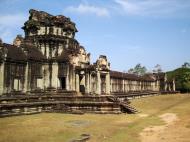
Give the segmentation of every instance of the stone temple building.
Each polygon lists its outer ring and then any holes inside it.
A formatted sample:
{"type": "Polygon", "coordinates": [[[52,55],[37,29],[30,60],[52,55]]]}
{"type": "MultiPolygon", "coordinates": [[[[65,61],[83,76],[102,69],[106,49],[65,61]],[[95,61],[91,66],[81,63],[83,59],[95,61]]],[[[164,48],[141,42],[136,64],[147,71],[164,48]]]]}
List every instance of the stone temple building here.
{"type": "Polygon", "coordinates": [[[111,70],[109,61],[105,55],[100,55],[96,62],[92,64],[90,62],[90,54],[86,52],[85,48],[79,44],[79,42],[75,39],[75,35],[78,31],[74,23],[68,18],[62,15],[54,16],[45,12],[31,9],[29,12],[30,15],[28,20],[24,24],[23,28],[25,35],[24,37],[18,35],[12,44],[3,43],[1,39],[0,44],[0,94],[15,92],[19,92],[28,93],[37,91],[40,92],[54,91],[53,92],[64,90],[69,91],[75,91],[79,95],[85,94],[94,95],[116,94],[120,92],[125,93],[131,91],[147,91],[145,90],[156,91],[171,90],[175,91],[175,82],[173,81],[168,82],[165,73],[153,74],[148,74],[141,76],[111,70]]]}

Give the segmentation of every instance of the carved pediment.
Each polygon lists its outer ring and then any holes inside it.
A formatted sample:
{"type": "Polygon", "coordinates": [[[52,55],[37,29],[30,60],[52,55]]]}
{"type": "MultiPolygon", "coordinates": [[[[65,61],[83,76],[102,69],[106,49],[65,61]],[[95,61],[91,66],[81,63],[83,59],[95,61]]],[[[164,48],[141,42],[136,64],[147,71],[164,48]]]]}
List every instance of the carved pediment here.
{"type": "Polygon", "coordinates": [[[101,70],[110,70],[110,63],[108,61],[106,56],[102,55],[101,54],[99,58],[96,62],[96,64],[100,71],[101,70]]]}

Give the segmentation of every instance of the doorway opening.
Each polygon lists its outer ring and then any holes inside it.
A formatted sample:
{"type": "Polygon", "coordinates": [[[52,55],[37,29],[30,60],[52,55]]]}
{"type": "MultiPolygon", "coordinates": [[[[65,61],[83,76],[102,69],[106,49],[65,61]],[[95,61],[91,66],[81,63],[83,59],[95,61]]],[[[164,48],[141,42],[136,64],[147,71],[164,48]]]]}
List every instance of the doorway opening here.
{"type": "Polygon", "coordinates": [[[61,77],[60,80],[61,89],[64,89],[65,91],[66,87],[66,77],[61,77]]]}
{"type": "Polygon", "coordinates": [[[85,80],[84,75],[80,75],[79,77],[80,87],[80,91],[81,93],[85,93],[85,80]]]}

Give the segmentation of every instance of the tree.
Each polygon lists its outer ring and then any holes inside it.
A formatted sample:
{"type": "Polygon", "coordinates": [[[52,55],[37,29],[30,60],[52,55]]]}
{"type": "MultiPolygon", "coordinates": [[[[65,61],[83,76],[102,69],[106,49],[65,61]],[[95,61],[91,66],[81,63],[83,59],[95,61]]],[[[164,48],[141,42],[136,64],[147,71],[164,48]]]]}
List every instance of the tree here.
{"type": "Polygon", "coordinates": [[[154,73],[161,73],[162,71],[161,65],[158,64],[154,67],[153,72],[154,73]]]}
{"type": "Polygon", "coordinates": [[[139,62],[135,67],[128,70],[128,73],[132,73],[138,75],[144,75],[147,71],[146,67],[141,65],[139,62]]]}
{"type": "Polygon", "coordinates": [[[171,79],[175,78],[176,85],[176,89],[182,92],[189,92],[190,90],[190,68],[179,68],[173,71],[167,72],[168,80],[173,80],[171,79]]]}
{"type": "Polygon", "coordinates": [[[182,65],[182,68],[190,68],[190,63],[186,62],[182,65]]]}

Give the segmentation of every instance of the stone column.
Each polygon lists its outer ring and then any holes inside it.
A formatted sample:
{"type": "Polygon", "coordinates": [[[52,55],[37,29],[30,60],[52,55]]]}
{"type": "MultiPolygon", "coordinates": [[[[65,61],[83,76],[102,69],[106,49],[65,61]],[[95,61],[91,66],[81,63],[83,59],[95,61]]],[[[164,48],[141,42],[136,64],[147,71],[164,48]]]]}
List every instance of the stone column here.
{"type": "Polygon", "coordinates": [[[107,73],[106,76],[106,94],[110,94],[110,87],[111,89],[110,84],[110,73],[107,73]]]}
{"type": "Polygon", "coordinates": [[[173,89],[172,87],[173,91],[176,91],[175,82],[174,78],[172,84],[173,82],[173,89]]]}
{"type": "Polygon", "coordinates": [[[126,80],[122,79],[122,92],[125,92],[125,81],[126,80]]]}
{"type": "Polygon", "coordinates": [[[49,77],[50,72],[49,71],[49,65],[46,63],[44,66],[44,88],[45,90],[48,86],[49,87],[50,82],[49,77]]]}
{"type": "Polygon", "coordinates": [[[157,91],[157,81],[155,81],[154,84],[154,91],[157,91]]]}
{"type": "Polygon", "coordinates": [[[158,79],[156,85],[157,85],[156,89],[157,87],[157,91],[160,91],[160,81],[158,79]]]}
{"type": "Polygon", "coordinates": [[[168,86],[167,82],[164,82],[164,91],[167,91],[168,86]]]}
{"type": "Polygon", "coordinates": [[[43,82],[41,78],[37,78],[37,88],[38,88],[42,89],[43,87],[43,82]]]}
{"type": "Polygon", "coordinates": [[[70,65],[69,70],[69,86],[70,90],[73,90],[73,86],[72,77],[72,67],[70,65]]]}
{"type": "Polygon", "coordinates": [[[97,80],[96,84],[97,82],[96,88],[97,86],[96,90],[96,94],[100,95],[101,93],[101,80],[100,73],[101,72],[97,71],[97,80]]]}
{"type": "Polygon", "coordinates": [[[67,66],[66,81],[66,90],[69,90],[70,89],[69,82],[69,66],[67,66]]]}
{"type": "Polygon", "coordinates": [[[155,91],[156,89],[156,81],[153,81],[152,84],[152,90],[155,91]]]}
{"type": "Polygon", "coordinates": [[[49,43],[46,43],[46,57],[49,58],[49,47],[50,49],[49,43]]]}
{"type": "Polygon", "coordinates": [[[137,89],[137,81],[135,81],[133,82],[134,90],[135,92],[137,89]]]}
{"type": "Polygon", "coordinates": [[[143,80],[142,85],[142,91],[146,90],[145,89],[145,82],[143,80]]]}
{"type": "Polygon", "coordinates": [[[75,71],[73,67],[72,74],[72,84],[73,90],[76,90],[76,86],[75,83],[76,85],[75,80],[75,71]]]}
{"type": "Polygon", "coordinates": [[[24,82],[24,92],[27,92],[28,90],[28,64],[27,62],[25,69],[24,82]]]}
{"type": "Polygon", "coordinates": [[[164,91],[167,91],[168,87],[167,80],[167,75],[165,73],[164,80],[164,91]]]}
{"type": "Polygon", "coordinates": [[[110,92],[113,92],[113,87],[112,82],[113,84],[112,80],[114,80],[110,78],[110,92]]]}
{"type": "Polygon", "coordinates": [[[89,93],[93,92],[92,91],[92,79],[90,71],[89,73],[89,93]]]}
{"type": "Polygon", "coordinates": [[[75,84],[76,82],[75,88],[76,86],[76,91],[79,92],[80,91],[79,88],[79,75],[80,74],[76,73],[76,79],[75,84]]]}
{"type": "Polygon", "coordinates": [[[4,91],[4,62],[0,64],[0,95],[2,95],[4,91]]]}
{"type": "Polygon", "coordinates": [[[58,63],[54,62],[56,63],[52,63],[52,76],[51,83],[52,87],[56,88],[60,87],[57,85],[59,84],[58,73],[58,63]]]}
{"type": "Polygon", "coordinates": [[[90,76],[89,78],[89,73],[87,73],[89,72],[85,73],[86,78],[85,76],[85,93],[89,93],[90,92],[89,88],[90,80],[89,82],[90,76]]]}

